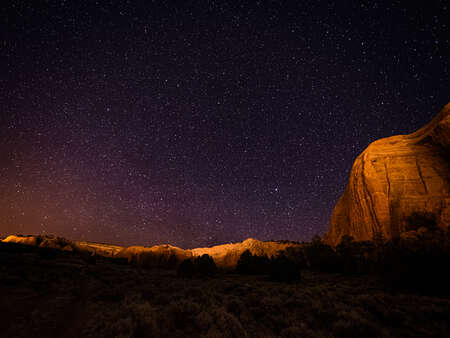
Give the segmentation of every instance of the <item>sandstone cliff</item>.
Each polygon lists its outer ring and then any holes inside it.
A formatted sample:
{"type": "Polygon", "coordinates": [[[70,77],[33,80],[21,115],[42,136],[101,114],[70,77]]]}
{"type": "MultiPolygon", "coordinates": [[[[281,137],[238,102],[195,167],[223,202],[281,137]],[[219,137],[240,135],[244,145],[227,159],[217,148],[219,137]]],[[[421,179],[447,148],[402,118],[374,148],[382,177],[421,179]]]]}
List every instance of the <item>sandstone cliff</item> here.
{"type": "Polygon", "coordinates": [[[300,245],[289,242],[282,242],[270,241],[264,242],[250,238],[238,243],[218,245],[213,247],[189,249],[183,249],[167,244],[150,247],[138,246],[122,247],[108,244],[78,241],[69,241],[63,238],[52,236],[22,236],[10,235],[2,241],[7,242],[11,242],[35,246],[72,251],[84,252],[91,255],[97,255],[107,257],[127,259],[127,261],[147,266],[160,267],[173,267],[185,259],[200,256],[204,254],[210,255],[214,260],[217,266],[221,268],[231,268],[235,267],[242,253],[246,250],[250,250],[252,254],[259,255],[266,255],[270,257],[285,249],[289,246],[295,246],[300,245]]]}
{"type": "Polygon", "coordinates": [[[225,268],[230,268],[236,266],[241,254],[247,249],[254,255],[267,255],[269,258],[290,246],[294,246],[299,245],[289,242],[277,242],[271,241],[263,242],[252,238],[248,238],[242,242],[231,244],[220,245],[207,248],[201,248],[191,249],[193,256],[200,256],[204,254],[210,255],[214,260],[217,266],[225,268]]]}
{"type": "Polygon", "coordinates": [[[343,235],[348,234],[352,236],[357,240],[371,240],[375,232],[381,232],[387,240],[408,230],[407,218],[414,213],[434,215],[438,226],[447,228],[450,224],[450,102],[430,123],[412,134],[395,136],[378,140],[369,145],[357,158],[353,165],[345,192],[339,199],[332,215],[330,230],[324,237],[324,241],[332,245],[338,244],[343,235]]]}

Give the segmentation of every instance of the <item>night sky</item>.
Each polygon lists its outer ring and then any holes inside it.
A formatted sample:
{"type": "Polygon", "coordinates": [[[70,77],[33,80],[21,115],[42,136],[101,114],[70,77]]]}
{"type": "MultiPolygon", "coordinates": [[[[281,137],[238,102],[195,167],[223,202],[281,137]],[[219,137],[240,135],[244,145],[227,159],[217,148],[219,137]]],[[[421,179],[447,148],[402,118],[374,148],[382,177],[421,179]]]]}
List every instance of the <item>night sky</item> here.
{"type": "Polygon", "coordinates": [[[332,3],[327,1],[138,1],[46,1],[39,5],[32,1],[4,1],[0,10],[0,234],[54,234],[68,238],[131,245],[150,245],[168,243],[185,248],[240,241],[248,237],[303,241],[326,232],[334,205],[344,189],[354,159],[371,142],[382,137],[411,132],[428,122],[450,99],[450,59],[449,8],[444,1],[420,3],[420,7],[405,1],[361,1],[332,3]]]}

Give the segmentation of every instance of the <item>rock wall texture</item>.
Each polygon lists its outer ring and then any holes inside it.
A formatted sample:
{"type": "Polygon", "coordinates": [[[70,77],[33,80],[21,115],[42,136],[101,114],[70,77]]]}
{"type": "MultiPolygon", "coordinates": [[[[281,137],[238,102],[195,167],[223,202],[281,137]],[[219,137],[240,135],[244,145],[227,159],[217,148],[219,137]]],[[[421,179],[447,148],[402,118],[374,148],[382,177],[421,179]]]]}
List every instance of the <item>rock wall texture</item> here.
{"type": "Polygon", "coordinates": [[[449,227],[450,221],[450,102],[442,110],[430,123],[412,134],[395,136],[378,140],[369,145],[357,158],[353,165],[345,192],[340,198],[333,212],[329,231],[324,237],[324,241],[332,245],[337,245],[343,235],[347,234],[353,236],[355,240],[372,240],[374,232],[380,232],[388,239],[398,235],[407,230],[407,219],[414,213],[433,214],[439,227],[449,227]]]}

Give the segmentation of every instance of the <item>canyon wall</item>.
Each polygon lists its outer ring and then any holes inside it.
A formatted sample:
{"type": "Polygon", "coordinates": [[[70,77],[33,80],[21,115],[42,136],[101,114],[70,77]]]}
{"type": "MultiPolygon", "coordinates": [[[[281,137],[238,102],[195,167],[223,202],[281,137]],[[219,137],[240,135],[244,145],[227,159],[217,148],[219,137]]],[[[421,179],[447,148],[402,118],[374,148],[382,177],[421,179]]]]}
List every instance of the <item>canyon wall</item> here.
{"type": "Polygon", "coordinates": [[[369,145],[356,159],[353,165],[345,192],[340,198],[333,212],[329,231],[324,237],[325,242],[332,245],[337,245],[345,234],[353,236],[355,240],[371,240],[376,232],[382,233],[385,239],[389,239],[409,230],[409,223],[413,214],[435,219],[437,225],[441,227],[449,227],[450,221],[450,102],[442,110],[430,123],[412,134],[394,136],[378,140],[369,145]]]}

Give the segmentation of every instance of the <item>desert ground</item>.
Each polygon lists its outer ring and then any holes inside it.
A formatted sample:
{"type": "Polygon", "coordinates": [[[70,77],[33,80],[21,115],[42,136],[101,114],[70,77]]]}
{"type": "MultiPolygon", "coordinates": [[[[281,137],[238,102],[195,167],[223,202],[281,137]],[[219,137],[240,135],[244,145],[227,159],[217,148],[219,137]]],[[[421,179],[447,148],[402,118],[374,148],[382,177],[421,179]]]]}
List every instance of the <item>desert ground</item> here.
{"type": "Polygon", "coordinates": [[[304,270],[300,282],[283,283],[271,281],[265,276],[249,276],[220,272],[212,277],[181,278],[175,270],[147,269],[101,257],[95,259],[73,253],[47,250],[11,243],[0,243],[1,337],[8,337],[271,337],[449,337],[450,323],[450,299],[390,291],[369,275],[353,276],[316,272],[304,270]]]}

